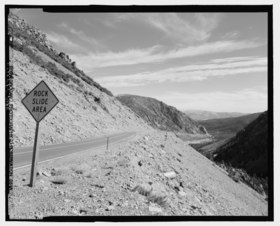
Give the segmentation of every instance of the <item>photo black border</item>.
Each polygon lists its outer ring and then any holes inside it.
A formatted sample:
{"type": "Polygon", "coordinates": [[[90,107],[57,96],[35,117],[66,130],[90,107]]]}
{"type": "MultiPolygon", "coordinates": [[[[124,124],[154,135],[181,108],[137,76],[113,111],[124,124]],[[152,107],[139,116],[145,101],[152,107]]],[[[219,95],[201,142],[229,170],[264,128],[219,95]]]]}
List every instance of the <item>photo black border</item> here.
{"type": "Polygon", "coordinates": [[[273,175],[274,177],[273,144],[274,140],[273,133],[273,58],[273,4],[261,5],[129,5],[125,6],[121,5],[36,5],[16,5],[6,4],[5,7],[5,93],[5,124],[6,140],[5,149],[6,147],[5,166],[5,194],[6,192],[5,207],[6,221],[41,221],[64,222],[93,222],[97,221],[102,222],[150,222],[154,221],[161,222],[174,221],[172,222],[189,221],[274,221],[274,184],[273,175]],[[10,219],[8,213],[8,196],[9,192],[12,188],[12,174],[11,170],[13,147],[12,132],[13,128],[12,125],[13,119],[12,111],[13,107],[10,101],[12,97],[13,87],[13,68],[9,64],[9,48],[8,25],[8,16],[9,10],[14,8],[42,8],[44,12],[55,13],[67,13],[110,12],[118,12],[122,13],[137,12],[178,12],[176,13],[199,12],[236,13],[240,12],[255,13],[259,12],[268,14],[268,44],[267,48],[268,66],[268,152],[268,216],[91,216],[79,216],[47,217],[42,220],[22,219],[10,219]]]}

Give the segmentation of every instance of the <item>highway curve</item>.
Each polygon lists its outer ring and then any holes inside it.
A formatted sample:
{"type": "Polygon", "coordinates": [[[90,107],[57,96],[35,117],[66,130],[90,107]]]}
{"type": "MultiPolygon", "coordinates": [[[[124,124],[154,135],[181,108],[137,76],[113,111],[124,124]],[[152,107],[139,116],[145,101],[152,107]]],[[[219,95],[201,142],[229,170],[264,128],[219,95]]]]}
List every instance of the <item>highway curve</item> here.
{"type": "MultiPolygon", "coordinates": [[[[51,145],[41,146],[39,150],[38,163],[49,161],[53,159],[60,158],[67,155],[83,151],[90,149],[99,148],[103,146],[106,147],[107,143],[107,136],[103,136],[103,137],[91,139],[88,139],[84,141],[75,142],[59,144],[51,145]]],[[[33,151],[33,147],[31,146],[29,147],[15,148],[13,154],[13,169],[19,169],[31,165],[33,151]]],[[[125,139],[128,139],[136,134],[135,132],[125,132],[116,134],[109,135],[109,145],[119,142],[125,139]]]]}

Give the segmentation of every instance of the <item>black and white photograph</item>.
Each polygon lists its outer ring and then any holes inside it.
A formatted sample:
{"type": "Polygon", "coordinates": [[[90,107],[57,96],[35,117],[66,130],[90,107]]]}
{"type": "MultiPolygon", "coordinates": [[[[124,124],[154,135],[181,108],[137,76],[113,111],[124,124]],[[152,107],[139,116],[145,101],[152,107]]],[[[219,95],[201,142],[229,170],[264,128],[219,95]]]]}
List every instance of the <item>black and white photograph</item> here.
{"type": "Polygon", "coordinates": [[[5,5],[6,103],[6,221],[141,221],[179,221],[206,220],[273,221],[273,66],[272,5],[173,5],[154,6],[72,5],[5,5]]]}

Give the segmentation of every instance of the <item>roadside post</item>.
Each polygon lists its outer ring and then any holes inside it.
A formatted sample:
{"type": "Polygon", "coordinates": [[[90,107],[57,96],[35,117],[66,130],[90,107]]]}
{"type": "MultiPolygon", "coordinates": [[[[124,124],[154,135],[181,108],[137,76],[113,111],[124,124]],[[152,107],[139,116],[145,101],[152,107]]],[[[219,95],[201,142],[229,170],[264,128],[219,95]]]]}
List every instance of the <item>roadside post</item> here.
{"type": "Polygon", "coordinates": [[[39,124],[42,119],[57,105],[59,101],[57,98],[44,81],[42,81],[28,93],[24,99],[22,99],[22,104],[24,105],[35,120],[36,122],[36,126],[34,142],[31,169],[30,181],[30,185],[32,188],[35,184],[36,175],[37,171],[37,162],[39,154],[39,143],[40,137],[39,124]]]}
{"type": "Polygon", "coordinates": [[[107,148],[106,148],[108,152],[109,142],[109,135],[107,138],[107,148]]]}

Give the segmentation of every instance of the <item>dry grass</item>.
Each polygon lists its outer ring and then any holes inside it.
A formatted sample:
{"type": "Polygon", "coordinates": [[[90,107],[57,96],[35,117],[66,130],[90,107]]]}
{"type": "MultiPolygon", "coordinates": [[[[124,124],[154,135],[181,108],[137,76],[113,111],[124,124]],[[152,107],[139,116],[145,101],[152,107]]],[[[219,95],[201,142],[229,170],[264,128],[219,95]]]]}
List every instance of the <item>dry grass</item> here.
{"type": "Polygon", "coordinates": [[[57,176],[68,175],[70,171],[69,168],[70,167],[59,167],[61,168],[56,168],[51,170],[51,175],[53,176],[57,176]]]}
{"type": "Polygon", "coordinates": [[[158,191],[153,191],[153,188],[150,186],[146,184],[141,184],[143,185],[138,185],[132,189],[133,192],[138,191],[139,193],[140,194],[146,196],[149,202],[157,203],[159,205],[163,207],[166,207],[167,205],[167,196],[158,191]]]}
{"type": "Polygon", "coordinates": [[[162,194],[155,193],[151,192],[153,193],[149,194],[149,196],[147,196],[148,201],[156,203],[161,206],[164,207],[168,206],[167,205],[167,196],[162,194]]]}
{"type": "Polygon", "coordinates": [[[66,184],[67,183],[69,179],[66,177],[58,176],[60,177],[57,177],[53,180],[52,181],[53,184],[58,184],[59,185],[66,184]]]}
{"type": "Polygon", "coordinates": [[[70,168],[77,174],[81,174],[87,176],[88,176],[92,173],[90,172],[91,168],[88,164],[85,163],[80,165],[75,165],[70,168]]]}

